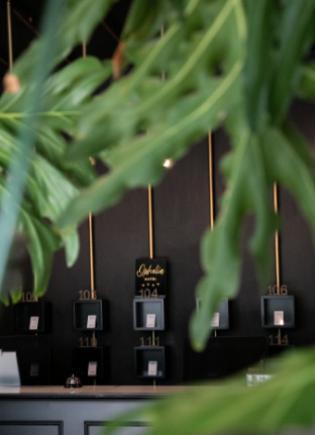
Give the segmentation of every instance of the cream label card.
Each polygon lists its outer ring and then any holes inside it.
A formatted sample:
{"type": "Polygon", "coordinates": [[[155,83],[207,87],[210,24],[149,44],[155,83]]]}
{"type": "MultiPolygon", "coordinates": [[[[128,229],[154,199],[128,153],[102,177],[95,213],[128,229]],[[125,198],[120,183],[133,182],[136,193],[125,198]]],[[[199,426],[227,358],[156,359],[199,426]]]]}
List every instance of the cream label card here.
{"type": "Polygon", "coordinates": [[[156,314],[147,314],[146,317],[146,328],[154,328],[156,325],[156,314]]]}
{"type": "Polygon", "coordinates": [[[218,328],[220,325],[220,314],[219,312],[215,312],[212,319],[211,326],[214,328],[218,328]]]}
{"type": "Polygon", "coordinates": [[[274,311],[273,314],[273,321],[275,326],[283,326],[284,324],[284,311],[280,311],[280,310],[278,311],[274,311]]]}
{"type": "Polygon", "coordinates": [[[151,377],[157,376],[158,362],[156,361],[149,361],[148,364],[148,376],[153,376],[151,377]]]}
{"type": "Polygon", "coordinates": [[[31,316],[30,318],[29,325],[29,329],[30,331],[34,331],[38,330],[39,322],[39,316],[31,316]]]}
{"type": "Polygon", "coordinates": [[[95,329],[96,325],[96,315],[88,315],[87,320],[87,329],[95,329]]]}
{"type": "Polygon", "coordinates": [[[93,377],[97,376],[97,362],[95,361],[90,361],[88,365],[88,375],[89,377],[93,377]]]}

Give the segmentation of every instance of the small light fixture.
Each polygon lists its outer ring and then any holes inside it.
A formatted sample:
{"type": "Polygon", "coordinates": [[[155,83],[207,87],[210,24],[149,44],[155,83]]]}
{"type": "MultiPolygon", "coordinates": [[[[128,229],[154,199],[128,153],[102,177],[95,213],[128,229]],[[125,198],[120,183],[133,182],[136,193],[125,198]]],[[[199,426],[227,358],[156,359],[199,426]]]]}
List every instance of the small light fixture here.
{"type": "Polygon", "coordinates": [[[174,161],[170,158],[166,158],[168,159],[165,159],[163,163],[163,167],[166,169],[171,169],[174,165],[174,161]]]}

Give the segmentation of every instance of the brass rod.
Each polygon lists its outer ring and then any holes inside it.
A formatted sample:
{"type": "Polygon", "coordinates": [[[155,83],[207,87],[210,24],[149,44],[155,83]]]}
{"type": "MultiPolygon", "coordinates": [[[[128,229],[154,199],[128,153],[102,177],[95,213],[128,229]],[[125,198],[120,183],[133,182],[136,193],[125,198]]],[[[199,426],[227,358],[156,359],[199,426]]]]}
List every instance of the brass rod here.
{"type": "Polygon", "coordinates": [[[214,181],[213,160],[213,147],[212,138],[212,134],[209,130],[208,135],[208,154],[209,176],[209,205],[210,229],[213,230],[214,228],[215,217],[214,214],[214,181]]]}
{"type": "Polygon", "coordinates": [[[154,257],[154,232],[153,211],[153,189],[151,184],[149,184],[147,189],[148,197],[148,223],[149,243],[149,255],[152,260],[154,257]]]}
{"type": "Polygon", "coordinates": [[[93,223],[93,216],[90,212],[88,216],[89,237],[89,249],[90,269],[90,277],[91,297],[92,299],[96,299],[95,282],[94,258],[94,244],[93,223]]]}
{"type": "MultiPolygon", "coordinates": [[[[280,260],[280,236],[279,229],[275,231],[274,239],[275,261],[275,276],[277,293],[280,294],[281,279],[280,260]]],[[[279,196],[278,187],[277,183],[273,183],[273,201],[274,211],[277,216],[279,213],[279,196]]]]}
{"type": "MultiPolygon", "coordinates": [[[[91,296],[92,300],[97,298],[95,287],[95,278],[94,257],[94,234],[93,217],[92,213],[89,213],[88,218],[88,222],[89,244],[89,251],[90,273],[90,284],[91,296]]],[[[87,46],[85,42],[83,42],[82,45],[82,56],[84,59],[87,55],[87,46]]]]}
{"type": "Polygon", "coordinates": [[[9,66],[9,70],[11,73],[13,66],[13,46],[12,27],[12,20],[11,5],[11,1],[9,0],[7,0],[7,25],[8,45],[8,50],[9,66]]]}
{"type": "MultiPolygon", "coordinates": [[[[151,184],[149,184],[147,188],[148,206],[148,224],[149,246],[149,255],[150,259],[154,259],[154,231],[153,210],[153,189],[151,184]]],[[[164,33],[164,30],[163,25],[160,30],[160,36],[162,37],[164,33]]],[[[161,76],[162,82],[165,78],[164,72],[163,71],[161,76]]]]}

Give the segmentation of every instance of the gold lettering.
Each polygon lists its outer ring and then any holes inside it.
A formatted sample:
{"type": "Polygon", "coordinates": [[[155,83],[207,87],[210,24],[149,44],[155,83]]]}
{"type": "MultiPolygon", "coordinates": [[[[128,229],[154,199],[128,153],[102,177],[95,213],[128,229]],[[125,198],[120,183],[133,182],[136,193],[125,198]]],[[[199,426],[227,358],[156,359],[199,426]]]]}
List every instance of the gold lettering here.
{"type": "Polygon", "coordinates": [[[151,264],[148,268],[145,264],[141,264],[138,269],[136,273],[136,276],[139,278],[144,278],[149,276],[150,275],[159,275],[163,276],[165,274],[165,270],[159,265],[157,265],[154,267],[153,268],[151,264]]]}

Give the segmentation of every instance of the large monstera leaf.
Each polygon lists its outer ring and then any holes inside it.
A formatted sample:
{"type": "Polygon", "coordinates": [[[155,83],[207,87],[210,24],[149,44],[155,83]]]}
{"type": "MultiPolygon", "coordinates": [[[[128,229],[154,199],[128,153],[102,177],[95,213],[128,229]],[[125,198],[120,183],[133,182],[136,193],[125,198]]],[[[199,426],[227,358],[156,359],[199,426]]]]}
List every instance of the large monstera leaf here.
{"type": "MultiPolygon", "coordinates": [[[[74,196],[78,195],[79,191],[96,178],[88,159],[78,163],[65,159],[66,150],[77,125],[78,112],[88,103],[96,89],[110,76],[110,66],[94,58],[79,59],[51,75],[45,75],[39,94],[36,94],[36,84],[32,74],[34,59],[40,61],[46,45],[45,32],[43,37],[33,43],[26,53],[15,65],[13,72],[17,77],[21,87],[15,94],[5,93],[0,97],[0,177],[2,196],[11,196],[5,182],[11,165],[23,144],[23,136],[18,138],[21,131],[34,141],[29,153],[23,157],[28,171],[24,188],[24,200],[20,207],[20,215],[16,231],[24,234],[31,259],[34,278],[34,293],[41,296],[47,288],[54,254],[57,249],[65,247],[68,266],[72,265],[77,258],[79,247],[79,240],[75,226],[71,226],[66,233],[60,233],[55,223],[58,217],[74,196]],[[39,112],[33,113],[25,110],[32,95],[41,101],[39,112]]],[[[63,4],[63,13],[58,21],[60,25],[50,38],[50,42],[58,46],[59,51],[49,59],[50,66],[45,69],[53,68],[67,55],[74,46],[86,40],[112,2],[104,0],[98,0],[91,9],[90,3],[84,0],[74,4],[70,1],[63,4]]],[[[8,300],[8,295],[3,293],[2,300],[8,300]]],[[[17,289],[4,289],[13,291],[17,289]]]]}

